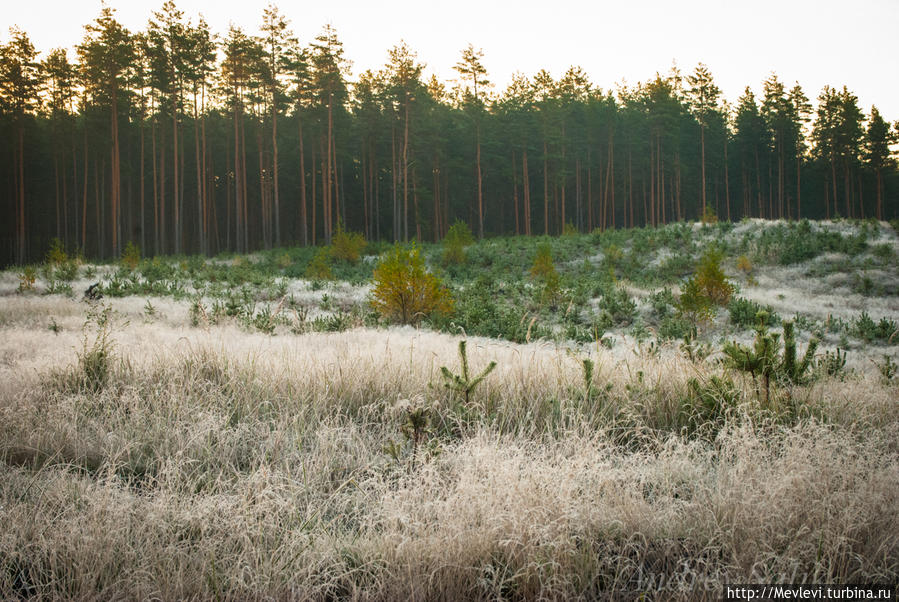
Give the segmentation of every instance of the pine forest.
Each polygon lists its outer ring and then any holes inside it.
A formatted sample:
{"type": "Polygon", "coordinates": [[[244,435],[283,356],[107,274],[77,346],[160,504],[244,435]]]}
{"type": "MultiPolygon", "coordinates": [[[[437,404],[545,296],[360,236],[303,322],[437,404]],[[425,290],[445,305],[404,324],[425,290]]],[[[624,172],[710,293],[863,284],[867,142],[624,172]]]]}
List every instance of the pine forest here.
{"type": "Polygon", "coordinates": [[[55,237],[70,251],[98,259],[118,257],[129,241],[148,255],[239,252],[285,246],[329,243],[338,225],[374,241],[439,241],[456,220],[466,221],[476,236],[559,234],[569,227],[581,232],[694,220],[709,212],[732,222],[744,217],[821,219],[837,217],[890,219],[899,216],[899,181],[894,153],[898,130],[873,106],[868,110],[846,86],[827,86],[816,95],[771,73],[758,96],[748,87],[735,102],[724,99],[709,69],[701,63],[687,74],[674,67],[650,80],[612,90],[595,86],[583,70],[574,66],[557,79],[542,69],[529,77],[518,73],[503,91],[492,85],[483,52],[470,44],[460,52],[454,81],[424,80],[422,58],[402,41],[388,51],[383,69],[351,75],[337,31],[326,25],[313,40],[298,41],[280,10],[272,5],[262,12],[257,32],[234,26],[227,32],[213,32],[202,18],[186,15],[168,0],[141,31],[128,31],[108,6],[85,29],[77,48],[36,49],[25,32],[13,27],[0,49],[0,181],[3,200],[0,260],[7,266],[41,259],[55,237]]]}

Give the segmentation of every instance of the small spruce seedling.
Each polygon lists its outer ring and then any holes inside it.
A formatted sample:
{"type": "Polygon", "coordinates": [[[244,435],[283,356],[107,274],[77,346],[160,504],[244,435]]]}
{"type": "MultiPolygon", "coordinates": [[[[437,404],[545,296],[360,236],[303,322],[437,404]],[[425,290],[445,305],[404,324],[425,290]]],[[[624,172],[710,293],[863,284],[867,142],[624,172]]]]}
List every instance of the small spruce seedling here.
{"type": "Polygon", "coordinates": [[[471,395],[476,386],[482,382],[496,366],[496,362],[492,360],[480,374],[471,379],[469,368],[466,347],[466,341],[462,340],[459,344],[459,352],[461,363],[461,375],[454,374],[445,366],[441,366],[441,372],[444,379],[444,383],[445,387],[459,394],[463,397],[466,405],[468,405],[471,395]]]}
{"type": "Polygon", "coordinates": [[[595,370],[595,362],[589,358],[584,358],[582,361],[584,384],[584,393],[586,401],[591,402],[599,395],[602,393],[598,388],[593,385],[593,378],[595,370]]]}

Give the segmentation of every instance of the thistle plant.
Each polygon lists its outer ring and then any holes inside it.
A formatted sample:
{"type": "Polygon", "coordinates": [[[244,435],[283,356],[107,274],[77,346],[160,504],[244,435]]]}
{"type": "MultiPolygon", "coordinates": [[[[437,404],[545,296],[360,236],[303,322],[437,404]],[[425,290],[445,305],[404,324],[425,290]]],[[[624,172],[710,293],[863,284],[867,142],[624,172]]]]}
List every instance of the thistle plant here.
{"type": "Polygon", "coordinates": [[[461,374],[458,375],[453,373],[445,366],[441,366],[441,372],[444,379],[444,386],[460,395],[464,400],[466,407],[469,403],[470,397],[473,391],[493,370],[496,366],[496,361],[491,361],[486,368],[473,378],[470,375],[469,364],[467,356],[466,341],[462,340],[459,344],[459,352],[461,363],[461,374]]]}

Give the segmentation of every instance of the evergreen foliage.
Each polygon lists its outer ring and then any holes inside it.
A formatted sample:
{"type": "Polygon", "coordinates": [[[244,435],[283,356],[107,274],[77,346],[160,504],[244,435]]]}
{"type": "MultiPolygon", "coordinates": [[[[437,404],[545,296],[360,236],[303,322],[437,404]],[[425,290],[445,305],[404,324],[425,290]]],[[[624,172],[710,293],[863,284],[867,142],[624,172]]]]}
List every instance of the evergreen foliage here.
{"type": "MultiPolygon", "coordinates": [[[[328,25],[313,39],[300,42],[276,7],[264,8],[258,33],[237,25],[216,36],[202,18],[191,18],[169,0],[154,14],[144,31],[127,31],[111,7],[102,7],[69,60],[65,49],[37,50],[25,32],[14,28],[0,47],[0,127],[10,143],[0,146],[0,186],[9,193],[8,220],[0,221],[1,265],[41,260],[52,238],[58,238],[68,254],[78,247],[90,258],[116,258],[132,238],[145,254],[242,252],[291,244],[332,244],[344,228],[376,243],[447,238],[452,223],[463,218],[479,239],[492,234],[571,234],[700,219],[706,223],[747,218],[897,218],[897,164],[895,160],[895,126],[873,106],[867,116],[847,87],[823,89],[814,108],[799,84],[789,89],[774,74],[765,81],[759,99],[748,88],[730,110],[708,67],[700,63],[686,78],[677,69],[613,92],[598,88],[579,67],[555,78],[545,71],[517,76],[505,90],[491,92],[483,52],[468,45],[456,66],[460,80],[454,89],[434,78],[423,81],[423,64],[404,42],[390,50],[384,68],[365,71],[351,82],[339,34],[328,25]]],[[[465,262],[459,244],[450,237],[443,260],[449,266],[465,262]]],[[[813,249],[793,248],[784,254],[784,262],[798,261],[813,249]]]]}
{"type": "Polygon", "coordinates": [[[374,271],[371,306],[387,320],[404,324],[418,324],[421,320],[434,314],[445,315],[451,314],[453,310],[453,300],[449,292],[436,276],[426,271],[423,259],[416,245],[408,249],[396,244],[380,262],[374,271]]]}
{"type": "Polygon", "coordinates": [[[331,247],[322,247],[317,249],[312,259],[308,265],[304,274],[307,279],[316,280],[329,280],[333,279],[333,275],[330,264],[331,252],[331,247]]]}
{"type": "Polygon", "coordinates": [[[331,244],[331,257],[353,264],[359,261],[360,256],[367,244],[365,238],[361,233],[355,232],[348,232],[344,230],[342,223],[339,220],[331,244]]]}
{"type": "Polygon", "coordinates": [[[804,384],[811,376],[810,371],[819,342],[815,336],[810,340],[805,352],[800,358],[797,352],[795,326],[792,321],[784,321],[783,326],[783,349],[781,353],[781,342],[779,333],[773,333],[768,330],[768,313],[761,310],[758,314],[758,322],[754,344],[751,348],[735,342],[726,343],[722,350],[725,357],[725,363],[728,367],[749,373],[754,380],[761,378],[764,390],[764,404],[769,406],[771,383],[772,379],[790,385],[804,384]]]}
{"type": "Polygon", "coordinates": [[[472,377],[470,373],[469,364],[467,356],[466,340],[459,341],[459,351],[461,370],[460,374],[454,374],[445,366],[441,366],[441,373],[444,380],[444,386],[448,389],[458,394],[464,402],[466,408],[469,404],[471,395],[475,388],[494,370],[497,365],[495,361],[491,361],[477,376],[472,377]]]}
{"type": "Polygon", "coordinates": [[[540,297],[542,303],[554,304],[558,297],[560,289],[560,277],[556,269],[553,261],[551,248],[549,243],[541,243],[537,248],[535,259],[530,271],[530,275],[542,285],[540,297]]]}
{"type": "Polygon", "coordinates": [[[449,265],[453,264],[458,265],[464,264],[467,260],[464,248],[473,243],[474,239],[470,229],[466,223],[458,219],[449,229],[443,240],[443,261],[444,265],[449,265]]]}

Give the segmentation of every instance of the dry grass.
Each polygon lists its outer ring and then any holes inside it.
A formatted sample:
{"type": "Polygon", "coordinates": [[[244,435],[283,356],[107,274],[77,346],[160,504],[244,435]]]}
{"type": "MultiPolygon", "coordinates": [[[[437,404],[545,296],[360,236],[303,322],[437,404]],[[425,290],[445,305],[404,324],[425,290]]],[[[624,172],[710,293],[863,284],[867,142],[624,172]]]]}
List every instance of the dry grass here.
{"type": "Polygon", "coordinates": [[[899,576],[899,423],[896,385],[886,386],[870,370],[843,381],[828,380],[778,395],[783,405],[802,409],[788,419],[767,417],[757,409],[751,382],[739,379],[739,405],[715,437],[690,436],[682,411],[690,377],[707,380],[721,368],[686,361],[672,347],[656,355],[595,348],[597,396],[585,400],[580,362],[567,351],[548,344],[513,345],[479,338],[468,341],[473,371],[496,359],[499,368],[475,391],[473,406],[465,409],[440,385],[439,366],[457,367],[457,338],[407,328],[269,337],[226,325],[204,330],[186,328],[186,304],[163,307],[165,318],[149,323],[141,318],[142,299],[115,300],[111,378],[101,390],[87,390],[72,378],[83,339],[84,305],[59,298],[0,298],[3,323],[0,349],[0,597],[139,599],[594,599],[662,589],[669,595],[718,599],[725,581],[895,582],[899,576]],[[407,445],[395,461],[383,448],[391,440],[400,442],[404,407],[431,407],[431,445],[413,460],[407,445]],[[63,327],[57,335],[46,328],[50,315],[63,327]]]}

